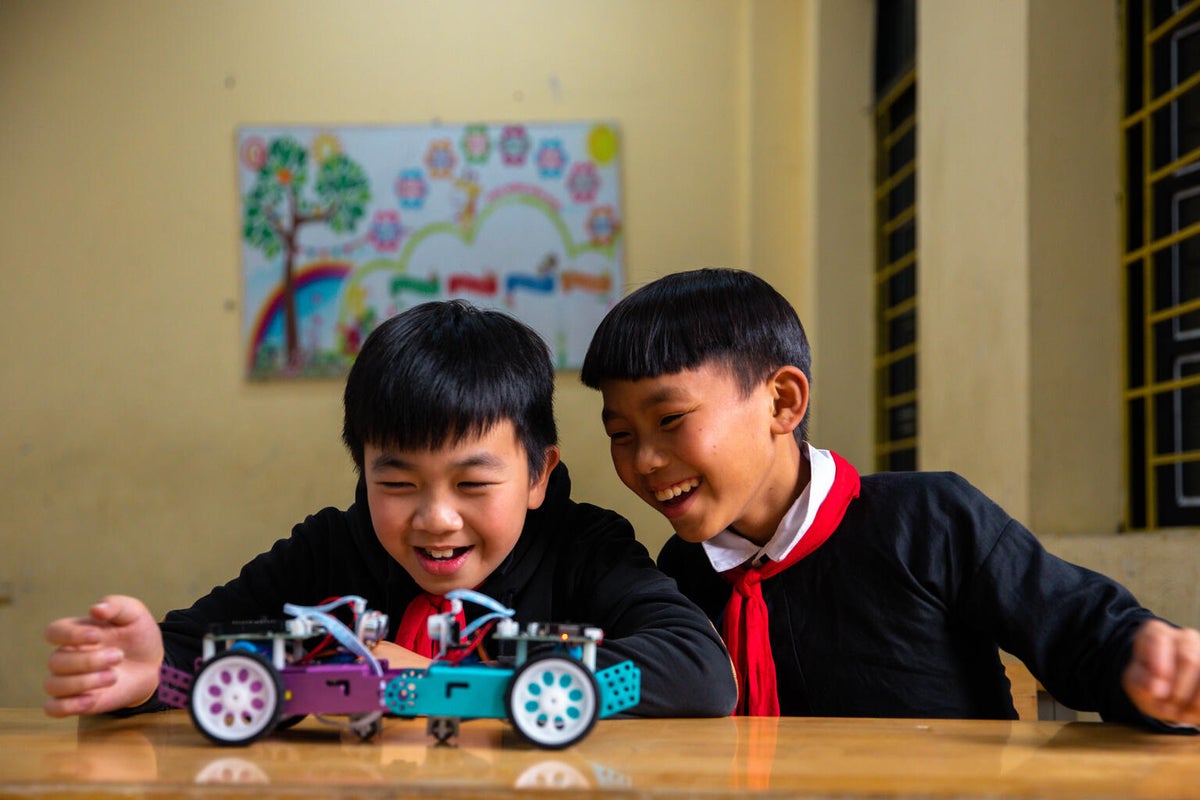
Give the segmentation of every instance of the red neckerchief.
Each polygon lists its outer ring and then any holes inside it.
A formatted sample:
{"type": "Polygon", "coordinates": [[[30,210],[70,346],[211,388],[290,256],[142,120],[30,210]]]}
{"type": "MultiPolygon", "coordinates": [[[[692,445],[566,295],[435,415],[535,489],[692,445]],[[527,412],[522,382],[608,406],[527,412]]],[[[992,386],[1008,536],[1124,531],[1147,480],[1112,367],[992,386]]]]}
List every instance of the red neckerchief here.
{"type": "MultiPolygon", "coordinates": [[[[395,639],[395,643],[425,657],[434,658],[438,653],[438,644],[429,638],[428,631],[428,618],[432,615],[449,611],[452,603],[443,596],[426,593],[416,595],[408,605],[399,623],[395,639]]],[[[464,622],[460,611],[460,625],[464,622]]]]}
{"type": "Polygon", "coordinates": [[[760,583],[790,567],[820,547],[839,525],[849,504],[859,493],[860,482],[858,473],[853,466],[835,453],[831,453],[835,464],[835,476],[828,494],[820,506],[811,525],[800,540],[781,562],[768,561],[760,567],[739,566],[720,574],[734,587],[724,612],[722,634],[734,663],[740,696],[735,714],[753,716],[780,716],[775,668],[769,636],[768,611],[762,593],[760,583]]]}

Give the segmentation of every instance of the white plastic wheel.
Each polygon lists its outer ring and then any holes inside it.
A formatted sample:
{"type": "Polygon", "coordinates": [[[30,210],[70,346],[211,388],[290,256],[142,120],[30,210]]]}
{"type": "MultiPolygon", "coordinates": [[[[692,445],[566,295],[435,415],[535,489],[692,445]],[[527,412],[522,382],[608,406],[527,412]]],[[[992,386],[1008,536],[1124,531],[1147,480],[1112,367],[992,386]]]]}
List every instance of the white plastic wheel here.
{"type": "Polygon", "coordinates": [[[517,671],[510,685],[507,705],[510,719],[518,733],[535,745],[548,749],[561,749],[576,743],[589,733],[599,715],[598,687],[592,673],[579,661],[561,656],[546,656],[528,662],[517,671]]]}
{"type": "Polygon", "coordinates": [[[213,742],[225,745],[245,745],[271,732],[279,720],[282,707],[282,683],[276,670],[263,656],[251,651],[226,651],[217,655],[204,664],[195,679],[189,701],[189,710],[196,727],[213,742]]]}

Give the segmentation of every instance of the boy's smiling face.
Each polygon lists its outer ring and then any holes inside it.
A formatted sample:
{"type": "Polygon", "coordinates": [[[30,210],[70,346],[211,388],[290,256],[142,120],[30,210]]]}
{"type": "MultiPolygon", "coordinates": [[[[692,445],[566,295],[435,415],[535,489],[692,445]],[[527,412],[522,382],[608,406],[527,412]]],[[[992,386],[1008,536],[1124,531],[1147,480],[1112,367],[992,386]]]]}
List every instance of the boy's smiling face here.
{"type": "Polygon", "coordinates": [[[624,484],[669,520],[677,534],[686,541],[701,542],[728,528],[761,545],[771,538],[784,514],[807,483],[807,473],[801,474],[802,459],[791,431],[799,422],[807,402],[807,385],[805,381],[799,416],[781,408],[779,374],[804,376],[788,367],[758,384],[745,396],[728,368],[711,361],[701,367],[641,380],[604,380],[600,386],[604,404],[602,415],[616,472],[624,484]]]}
{"type": "Polygon", "coordinates": [[[540,506],[545,497],[549,474],[558,462],[558,448],[551,448],[541,475],[531,480],[527,457],[511,421],[505,419],[481,435],[468,437],[434,450],[399,450],[368,443],[364,447],[363,469],[370,512],[377,538],[392,557],[401,564],[424,590],[438,595],[457,588],[476,588],[507,557],[520,537],[527,511],[540,506]]]}

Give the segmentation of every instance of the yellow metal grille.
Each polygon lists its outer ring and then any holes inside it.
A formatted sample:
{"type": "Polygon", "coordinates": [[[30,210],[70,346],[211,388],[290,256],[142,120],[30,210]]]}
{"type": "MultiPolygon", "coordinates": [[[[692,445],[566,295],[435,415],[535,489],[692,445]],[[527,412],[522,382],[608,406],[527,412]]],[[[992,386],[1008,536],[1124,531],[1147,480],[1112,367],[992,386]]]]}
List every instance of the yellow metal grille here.
{"type": "Polygon", "coordinates": [[[1124,160],[1124,276],[1127,342],[1125,404],[1128,500],[1125,527],[1134,530],[1200,525],[1200,0],[1124,0],[1120,3],[1125,60],[1124,160]]]}
{"type": "Polygon", "coordinates": [[[916,368],[918,355],[917,324],[918,303],[917,282],[916,146],[917,128],[916,105],[916,68],[909,68],[878,99],[875,110],[876,130],[875,229],[876,233],[875,309],[877,335],[875,353],[876,428],[875,461],[878,470],[916,470],[918,389],[916,368]]]}

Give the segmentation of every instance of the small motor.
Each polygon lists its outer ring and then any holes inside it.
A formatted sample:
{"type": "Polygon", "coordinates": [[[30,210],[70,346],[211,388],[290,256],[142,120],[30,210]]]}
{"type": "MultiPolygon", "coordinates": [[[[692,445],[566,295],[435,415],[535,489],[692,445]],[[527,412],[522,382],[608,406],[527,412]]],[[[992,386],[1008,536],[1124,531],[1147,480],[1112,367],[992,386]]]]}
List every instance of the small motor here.
{"type": "Polygon", "coordinates": [[[369,648],[374,648],[376,644],[386,636],[388,625],[388,617],[385,613],[374,610],[370,610],[360,615],[357,626],[356,634],[359,640],[369,648]]]}

